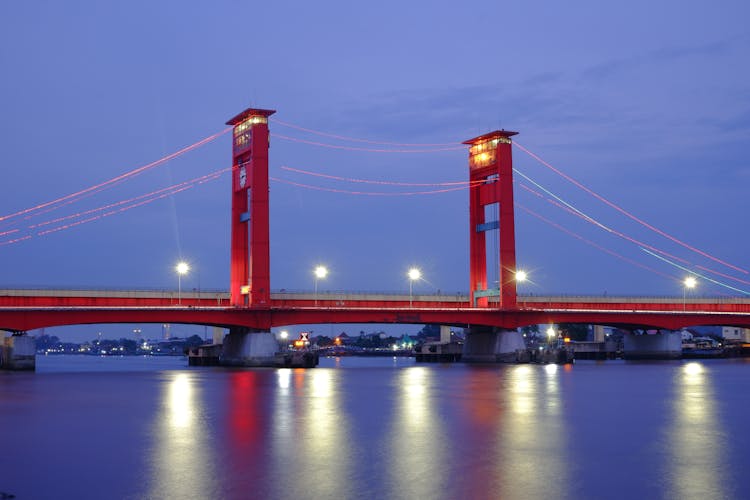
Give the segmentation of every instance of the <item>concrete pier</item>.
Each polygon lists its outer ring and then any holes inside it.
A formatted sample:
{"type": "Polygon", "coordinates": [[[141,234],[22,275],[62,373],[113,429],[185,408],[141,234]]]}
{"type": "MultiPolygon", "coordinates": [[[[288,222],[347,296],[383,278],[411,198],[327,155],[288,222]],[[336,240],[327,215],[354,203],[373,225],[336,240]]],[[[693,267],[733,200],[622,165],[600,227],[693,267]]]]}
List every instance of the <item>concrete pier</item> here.
{"type": "Polygon", "coordinates": [[[0,346],[0,369],[5,370],[35,370],[36,350],[35,338],[29,336],[24,332],[20,332],[8,337],[4,337],[0,346]]]}
{"type": "Polygon", "coordinates": [[[467,333],[464,343],[462,361],[469,363],[513,363],[525,360],[519,359],[527,350],[521,333],[515,330],[504,330],[492,327],[474,326],[467,333]]]}
{"type": "Polygon", "coordinates": [[[680,359],[682,356],[682,341],[680,332],[659,332],[651,334],[629,334],[624,336],[623,359],[680,359]]]}
{"type": "Polygon", "coordinates": [[[225,366],[275,366],[275,355],[279,349],[278,341],[270,331],[255,331],[245,328],[231,328],[229,332],[223,339],[223,345],[219,359],[219,364],[225,366]]]}

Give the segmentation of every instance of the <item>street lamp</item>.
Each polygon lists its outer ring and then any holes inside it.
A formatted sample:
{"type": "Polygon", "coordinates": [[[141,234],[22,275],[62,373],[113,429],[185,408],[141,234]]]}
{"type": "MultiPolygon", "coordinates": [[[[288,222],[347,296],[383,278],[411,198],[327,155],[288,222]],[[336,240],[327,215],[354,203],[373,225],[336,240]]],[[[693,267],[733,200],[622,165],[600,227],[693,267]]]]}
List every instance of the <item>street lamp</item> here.
{"type": "Polygon", "coordinates": [[[552,339],[556,336],[556,332],[553,326],[550,326],[547,330],[546,332],[548,337],[548,341],[551,345],[552,342],[552,339]]]}
{"type": "Polygon", "coordinates": [[[181,304],[181,279],[182,275],[187,274],[190,269],[189,265],[186,262],[182,261],[176,265],[176,269],[178,276],[178,304],[181,304]]]}
{"type": "Polygon", "coordinates": [[[697,283],[697,279],[692,276],[688,276],[683,282],[684,287],[683,288],[683,311],[687,310],[686,309],[686,294],[688,289],[692,289],[696,287],[697,283]]]}
{"type": "Polygon", "coordinates": [[[417,280],[421,279],[421,271],[417,268],[412,268],[408,271],[407,275],[409,279],[410,291],[410,308],[412,308],[413,302],[413,282],[417,280]]]}
{"type": "Polygon", "coordinates": [[[283,349],[281,350],[286,350],[287,346],[287,343],[288,333],[286,330],[282,330],[279,334],[279,338],[281,339],[283,345],[283,349]]]}
{"type": "Polygon", "coordinates": [[[517,270],[515,274],[515,278],[518,283],[523,282],[527,280],[528,279],[528,275],[526,271],[521,270],[517,270]]]}
{"type": "Polygon", "coordinates": [[[314,283],[315,305],[318,306],[318,298],[317,294],[318,284],[318,280],[326,278],[328,273],[328,269],[322,265],[318,265],[314,270],[314,274],[315,278],[314,283]]]}

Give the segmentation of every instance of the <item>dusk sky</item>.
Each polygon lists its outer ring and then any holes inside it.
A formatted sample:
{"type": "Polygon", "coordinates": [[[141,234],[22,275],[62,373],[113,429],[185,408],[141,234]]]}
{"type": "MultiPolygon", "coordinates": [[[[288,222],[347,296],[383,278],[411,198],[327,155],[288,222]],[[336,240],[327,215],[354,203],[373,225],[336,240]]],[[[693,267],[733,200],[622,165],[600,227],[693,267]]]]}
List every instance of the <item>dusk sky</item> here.
{"type": "MultiPolygon", "coordinates": [[[[520,293],[682,295],[682,282],[689,270],[699,275],[697,294],[739,296],[750,295],[750,195],[750,31],[750,5],[746,1],[577,2],[343,2],[111,2],[72,1],[0,3],[1,218],[109,180],[223,130],[228,119],[249,106],[276,109],[271,124],[270,177],[343,192],[320,191],[273,180],[270,187],[272,289],[312,290],[314,265],[325,264],[331,273],[319,289],[408,292],[407,268],[419,265],[427,281],[415,285],[415,292],[468,292],[468,191],[398,195],[446,188],[344,182],[295,172],[282,167],[356,179],[408,183],[444,183],[468,180],[467,149],[429,146],[397,146],[375,143],[454,144],[498,128],[519,131],[516,142],[624,211],[670,236],[657,234],[550,170],[520,149],[514,148],[514,166],[529,179],[515,176],[517,259],[533,281],[520,287],[520,293]],[[355,142],[310,133],[284,124],[371,142],[355,142]],[[352,148],[340,149],[293,141],[289,138],[352,148]],[[571,207],[598,221],[596,225],[571,212],[571,207]],[[427,150],[407,153],[362,150],[427,150]]],[[[49,234],[38,233],[113,211],[91,211],[230,167],[230,137],[226,134],[201,148],[53,211],[38,210],[0,221],[0,287],[177,288],[175,262],[184,257],[194,270],[183,279],[183,288],[228,289],[230,181],[228,174],[167,197],[49,234]],[[89,215],[36,225],[91,210],[89,215]]]]}

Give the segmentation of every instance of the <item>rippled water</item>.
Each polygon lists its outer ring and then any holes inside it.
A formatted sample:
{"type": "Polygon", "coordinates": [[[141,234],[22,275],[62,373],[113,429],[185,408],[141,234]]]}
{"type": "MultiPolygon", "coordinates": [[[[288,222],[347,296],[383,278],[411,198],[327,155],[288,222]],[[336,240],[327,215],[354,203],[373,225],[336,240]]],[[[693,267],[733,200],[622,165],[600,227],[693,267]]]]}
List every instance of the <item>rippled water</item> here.
{"type": "Polygon", "coordinates": [[[750,436],[750,363],[740,360],[637,363],[617,361],[580,362],[573,366],[518,365],[485,367],[415,364],[411,358],[324,358],[317,369],[270,369],[236,370],[186,367],[185,358],[107,358],[103,357],[38,357],[37,373],[0,373],[0,490],[19,498],[413,498],[426,499],[479,498],[750,498],[750,436]]]}

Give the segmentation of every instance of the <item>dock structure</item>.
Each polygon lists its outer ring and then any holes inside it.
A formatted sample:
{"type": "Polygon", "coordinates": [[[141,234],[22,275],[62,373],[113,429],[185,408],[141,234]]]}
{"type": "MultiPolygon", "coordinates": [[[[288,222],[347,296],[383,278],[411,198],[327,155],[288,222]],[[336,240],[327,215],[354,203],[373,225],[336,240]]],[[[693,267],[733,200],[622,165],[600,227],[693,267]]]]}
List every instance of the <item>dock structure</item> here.
{"type": "Polygon", "coordinates": [[[0,338],[0,370],[21,371],[27,370],[34,371],[36,363],[36,343],[34,337],[29,336],[24,332],[17,332],[8,337],[0,338]]]}

